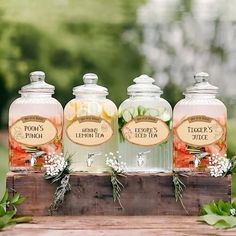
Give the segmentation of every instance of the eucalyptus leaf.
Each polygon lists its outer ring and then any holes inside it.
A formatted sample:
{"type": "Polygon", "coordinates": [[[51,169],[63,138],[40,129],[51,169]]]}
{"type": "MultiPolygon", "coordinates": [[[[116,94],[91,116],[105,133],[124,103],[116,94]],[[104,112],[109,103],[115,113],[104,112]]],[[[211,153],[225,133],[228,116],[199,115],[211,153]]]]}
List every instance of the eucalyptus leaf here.
{"type": "Polygon", "coordinates": [[[221,228],[224,229],[228,228],[232,228],[236,226],[236,217],[232,216],[225,216],[213,214],[209,214],[200,217],[200,221],[206,222],[208,224],[217,228],[221,228]]]}
{"type": "Polygon", "coordinates": [[[224,200],[220,200],[216,203],[213,201],[208,204],[204,204],[201,208],[201,215],[200,220],[207,223],[208,224],[213,226],[216,228],[231,228],[236,226],[236,215],[235,217],[236,211],[236,205],[235,203],[227,202],[222,201],[224,200]]]}

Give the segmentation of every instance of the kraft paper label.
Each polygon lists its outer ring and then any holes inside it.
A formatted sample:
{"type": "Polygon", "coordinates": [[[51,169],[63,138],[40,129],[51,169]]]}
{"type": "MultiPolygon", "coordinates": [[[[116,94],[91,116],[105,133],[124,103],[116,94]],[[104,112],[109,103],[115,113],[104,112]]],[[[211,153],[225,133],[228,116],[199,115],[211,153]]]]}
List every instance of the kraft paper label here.
{"type": "Polygon", "coordinates": [[[56,138],[57,134],[57,130],[53,123],[48,119],[40,116],[25,116],[27,117],[23,117],[14,123],[10,128],[10,134],[13,139],[17,142],[24,145],[31,146],[38,146],[46,144],[52,141],[56,138]]]}
{"type": "Polygon", "coordinates": [[[214,119],[206,116],[193,116],[184,120],[176,129],[179,139],[186,143],[190,145],[203,147],[204,146],[210,145],[215,143],[221,139],[224,134],[224,130],[220,123],[214,119]]]}
{"type": "Polygon", "coordinates": [[[142,146],[150,146],[160,144],[166,141],[167,141],[169,134],[170,133],[169,128],[166,123],[159,119],[154,117],[148,116],[138,116],[126,124],[122,129],[122,133],[125,139],[130,143],[142,146]]]}
{"type": "Polygon", "coordinates": [[[93,116],[83,116],[81,117],[80,117],[70,125],[68,127],[66,130],[67,136],[71,141],[77,144],[85,146],[95,146],[100,145],[108,141],[112,138],[113,134],[113,130],[110,124],[105,120],[99,117],[93,116]]]}

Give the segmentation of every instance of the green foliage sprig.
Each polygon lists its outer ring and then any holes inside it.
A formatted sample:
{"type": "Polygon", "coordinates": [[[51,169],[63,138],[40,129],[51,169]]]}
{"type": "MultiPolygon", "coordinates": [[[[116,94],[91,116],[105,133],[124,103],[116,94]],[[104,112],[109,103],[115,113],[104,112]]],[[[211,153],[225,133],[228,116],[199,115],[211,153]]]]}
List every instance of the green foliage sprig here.
{"type": "Polygon", "coordinates": [[[236,203],[225,202],[221,200],[219,200],[217,204],[213,201],[208,204],[206,204],[201,207],[200,220],[202,222],[204,222],[216,228],[223,229],[232,228],[236,226],[236,203]]]}
{"type": "Polygon", "coordinates": [[[70,178],[70,169],[71,157],[65,158],[64,158],[63,154],[59,155],[53,154],[46,156],[46,165],[45,163],[46,170],[44,178],[49,181],[53,184],[55,183],[58,185],[54,194],[52,203],[51,204],[49,208],[49,211],[50,215],[54,215],[52,214],[57,211],[63,204],[65,199],[66,194],[70,192],[71,191],[70,178]]]}
{"type": "Polygon", "coordinates": [[[181,204],[181,205],[187,214],[188,214],[188,212],[183,202],[183,193],[185,188],[186,188],[185,184],[181,181],[180,176],[187,177],[187,175],[181,174],[177,174],[175,171],[173,174],[173,181],[172,179],[174,186],[174,191],[176,202],[180,202],[181,204]]]}
{"type": "Polygon", "coordinates": [[[112,189],[114,202],[118,202],[120,206],[123,209],[124,208],[121,202],[121,193],[124,187],[124,185],[120,182],[119,177],[125,177],[125,175],[121,173],[118,173],[112,169],[111,177],[111,181],[113,190],[112,189]]]}
{"type": "Polygon", "coordinates": [[[119,162],[119,158],[121,158],[118,151],[117,152],[117,156],[110,152],[109,155],[106,155],[107,159],[106,160],[106,165],[110,168],[111,178],[112,189],[113,197],[114,202],[118,202],[119,204],[122,209],[124,208],[121,201],[121,194],[124,188],[124,185],[121,183],[120,178],[121,177],[126,177],[125,168],[126,170],[126,163],[121,161],[122,162],[119,162]]]}
{"type": "Polygon", "coordinates": [[[21,204],[21,203],[25,201],[26,198],[21,196],[19,193],[14,193],[13,197],[10,197],[8,191],[6,191],[3,197],[0,202],[0,230],[6,227],[21,223],[26,223],[32,221],[32,217],[28,216],[22,217],[16,217],[17,212],[17,208],[16,206],[21,204]]]}

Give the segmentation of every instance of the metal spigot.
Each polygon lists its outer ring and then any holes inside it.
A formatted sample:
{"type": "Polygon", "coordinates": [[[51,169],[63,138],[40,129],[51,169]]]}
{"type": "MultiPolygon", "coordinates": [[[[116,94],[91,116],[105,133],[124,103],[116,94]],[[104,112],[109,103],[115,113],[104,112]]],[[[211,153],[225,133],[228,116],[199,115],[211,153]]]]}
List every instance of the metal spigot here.
{"type": "Polygon", "coordinates": [[[140,165],[140,167],[144,165],[146,157],[147,157],[147,153],[148,154],[152,151],[148,150],[150,151],[140,152],[137,154],[137,161],[139,167],[140,165]]]}
{"type": "Polygon", "coordinates": [[[205,152],[201,153],[199,153],[194,155],[194,159],[195,157],[194,162],[194,167],[197,168],[198,168],[201,161],[203,159],[209,155],[209,153],[205,152]]]}
{"type": "Polygon", "coordinates": [[[30,155],[30,161],[29,159],[30,164],[32,167],[36,165],[35,164],[37,160],[37,158],[38,158],[46,154],[44,151],[40,151],[36,152],[30,155]]]}
{"type": "Polygon", "coordinates": [[[102,154],[100,153],[88,153],[88,156],[86,162],[87,162],[87,166],[90,167],[91,167],[94,161],[95,156],[99,156],[102,154]]]}

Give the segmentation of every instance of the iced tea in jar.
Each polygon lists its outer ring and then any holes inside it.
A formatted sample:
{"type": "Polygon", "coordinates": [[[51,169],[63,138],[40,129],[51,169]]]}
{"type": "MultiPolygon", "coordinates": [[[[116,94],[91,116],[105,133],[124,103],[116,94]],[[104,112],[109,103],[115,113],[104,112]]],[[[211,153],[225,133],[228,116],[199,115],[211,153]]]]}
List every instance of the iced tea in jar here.
{"type": "Polygon", "coordinates": [[[55,87],[45,82],[45,73],[41,71],[35,71],[30,74],[30,84],[22,87],[20,91],[21,97],[17,98],[11,105],[9,111],[9,153],[10,169],[13,171],[22,171],[26,170],[33,171],[40,171],[43,167],[45,155],[52,154],[60,154],[62,151],[62,140],[63,118],[63,109],[61,105],[52,95],[55,91],[55,87]]]}
{"type": "Polygon", "coordinates": [[[154,84],[155,80],[147,75],[142,75],[134,79],[134,84],[128,87],[128,92],[129,98],[122,103],[119,108],[119,137],[120,135],[119,149],[120,153],[127,165],[127,172],[168,172],[172,171],[172,165],[173,161],[172,154],[172,137],[171,133],[172,127],[172,109],[169,103],[165,99],[161,98],[162,91],[158,86],[154,84]]]}
{"type": "Polygon", "coordinates": [[[174,169],[184,171],[206,171],[209,163],[209,158],[213,155],[219,155],[224,156],[226,153],[226,134],[227,112],[225,105],[220,100],[216,98],[218,92],[218,88],[210,84],[208,80],[209,77],[207,73],[202,72],[195,74],[195,84],[184,92],[185,98],[177,103],[174,109],[173,119],[174,141],[174,169]]]}

